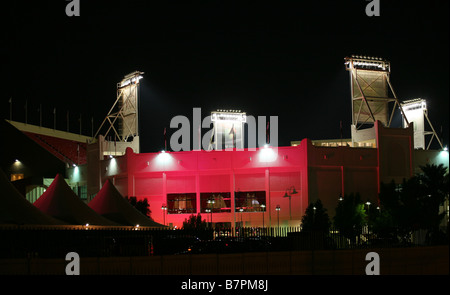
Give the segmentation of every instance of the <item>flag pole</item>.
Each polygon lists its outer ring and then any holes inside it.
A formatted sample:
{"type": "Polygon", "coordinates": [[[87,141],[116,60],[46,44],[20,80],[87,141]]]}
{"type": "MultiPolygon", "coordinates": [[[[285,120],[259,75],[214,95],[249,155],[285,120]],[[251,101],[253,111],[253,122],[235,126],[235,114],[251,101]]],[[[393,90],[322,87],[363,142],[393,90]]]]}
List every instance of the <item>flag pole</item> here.
{"type": "Polygon", "coordinates": [[[166,128],[164,128],[164,151],[167,151],[167,145],[166,132],[166,128]]]}
{"type": "Polygon", "coordinates": [[[25,124],[27,124],[27,99],[25,102],[25,124]]]}
{"type": "Polygon", "coordinates": [[[11,96],[9,100],[10,106],[10,121],[12,121],[12,98],[11,96]]]}

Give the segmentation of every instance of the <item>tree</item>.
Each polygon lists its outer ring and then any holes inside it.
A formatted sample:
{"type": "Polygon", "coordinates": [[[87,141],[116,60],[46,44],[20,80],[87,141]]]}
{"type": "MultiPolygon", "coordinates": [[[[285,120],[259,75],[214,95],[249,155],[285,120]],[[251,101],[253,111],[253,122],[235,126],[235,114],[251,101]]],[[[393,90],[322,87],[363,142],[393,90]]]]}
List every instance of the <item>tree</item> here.
{"type": "Polygon", "coordinates": [[[439,226],[445,216],[445,210],[441,213],[439,213],[439,207],[443,205],[449,194],[449,190],[448,175],[446,169],[443,164],[437,165],[431,164],[433,165],[428,164],[420,167],[422,171],[417,177],[422,188],[422,207],[424,216],[423,221],[423,226],[431,232],[435,233],[439,231],[439,226]]]}
{"type": "Polygon", "coordinates": [[[367,217],[366,212],[364,208],[364,204],[361,200],[359,193],[354,194],[353,193],[344,196],[342,200],[340,200],[336,209],[336,213],[333,219],[334,224],[337,229],[353,243],[355,242],[356,235],[357,235],[361,232],[363,225],[367,222],[367,217]]]}
{"type": "Polygon", "coordinates": [[[302,218],[302,231],[321,231],[328,234],[331,222],[326,210],[323,205],[319,198],[316,202],[310,204],[306,210],[302,218]]]}
{"type": "Polygon", "coordinates": [[[133,196],[131,197],[126,197],[126,198],[130,204],[143,214],[148,217],[150,218],[151,211],[149,207],[150,207],[147,198],[141,199],[142,200],[137,200],[137,198],[133,196]]]}
{"type": "Polygon", "coordinates": [[[439,236],[439,226],[446,212],[439,213],[439,206],[443,205],[448,196],[449,191],[448,182],[448,173],[442,164],[438,165],[427,165],[419,167],[423,171],[407,180],[403,180],[402,184],[398,185],[393,181],[388,184],[381,184],[381,187],[379,196],[382,214],[376,221],[376,228],[381,231],[387,231],[386,226],[393,226],[397,235],[405,241],[409,239],[413,231],[420,229],[425,229],[430,242],[439,236]]]}
{"type": "Polygon", "coordinates": [[[192,230],[204,230],[207,228],[207,224],[206,220],[202,219],[201,214],[196,214],[198,215],[191,214],[188,219],[184,219],[186,220],[183,222],[183,229],[192,230]]]}

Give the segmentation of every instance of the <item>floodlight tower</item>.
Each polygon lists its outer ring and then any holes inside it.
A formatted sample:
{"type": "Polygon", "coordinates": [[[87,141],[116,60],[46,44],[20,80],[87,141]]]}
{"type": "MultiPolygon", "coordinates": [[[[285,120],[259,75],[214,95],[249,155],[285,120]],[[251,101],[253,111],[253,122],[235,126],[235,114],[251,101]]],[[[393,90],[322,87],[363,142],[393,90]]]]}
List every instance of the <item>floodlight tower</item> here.
{"type": "MultiPolygon", "coordinates": [[[[413,99],[402,102],[401,105],[405,113],[407,120],[414,123],[414,149],[424,149],[428,150],[435,136],[442,149],[444,148],[442,143],[433,126],[428,116],[427,104],[425,99],[416,98],[418,99],[413,99]],[[432,131],[425,131],[425,118],[428,123],[432,131]],[[432,135],[427,146],[426,144],[425,135],[432,135]]],[[[407,122],[403,119],[403,126],[406,127],[407,122]]]]}
{"type": "Polygon", "coordinates": [[[405,121],[408,127],[409,123],[398,100],[390,81],[390,62],[382,58],[353,55],[350,57],[346,57],[345,62],[346,68],[350,73],[352,108],[352,140],[358,130],[373,126],[376,120],[380,121],[385,127],[391,127],[392,118],[398,106],[405,121]]]}
{"type": "Polygon", "coordinates": [[[246,121],[246,113],[239,110],[225,110],[221,109],[216,111],[211,112],[211,120],[213,123],[213,127],[214,131],[212,134],[212,138],[210,142],[209,149],[213,149],[218,150],[234,148],[239,149],[244,149],[244,124],[246,121]]]}
{"type": "MultiPolygon", "coordinates": [[[[126,143],[133,142],[133,148],[136,153],[139,153],[139,130],[138,121],[139,111],[138,113],[139,103],[138,99],[139,91],[139,80],[143,78],[143,72],[135,71],[123,77],[121,82],[117,83],[117,93],[116,100],[94,136],[95,139],[105,124],[108,128],[106,132],[103,136],[106,139],[110,138],[107,136],[113,136],[115,144],[115,150],[117,151],[116,142],[121,146],[119,154],[123,154],[127,144],[120,144],[121,143],[126,143]]],[[[113,153],[109,153],[110,156],[113,153]]]]}

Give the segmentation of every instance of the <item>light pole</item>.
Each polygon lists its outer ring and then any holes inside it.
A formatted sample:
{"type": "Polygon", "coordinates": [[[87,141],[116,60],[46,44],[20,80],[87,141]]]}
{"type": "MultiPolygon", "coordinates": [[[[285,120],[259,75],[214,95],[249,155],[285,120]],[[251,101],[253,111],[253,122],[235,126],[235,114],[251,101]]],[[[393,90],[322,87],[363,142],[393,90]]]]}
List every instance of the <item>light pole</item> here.
{"type": "Polygon", "coordinates": [[[315,226],[315,218],[316,208],[314,205],[313,210],[313,226],[315,226]]]}
{"type": "Polygon", "coordinates": [[[262,219],[263,221],[262,224],[263,229],[265,224],[264,223],[265,208],[266,207],[265,204],[263,204],[260,206],[262,209],[262,219]]]}
{"type": "Polygon", "coordinates": [[[209,204],[210,204],[211,209],[210,207],[211,219],[210,217],[211,224],[211,228],[213,228],[212,216],[213,206],[215,202],[215,200],[214,199],[210,199],[206,202],[209,204]]]}
{"type": "Polygon", "coordinates": [[[243,225],[242,214],[244,210],[245,209],[241,208],[239,210],[241,213],[241,227],[243,227],[243,225]]]}
{"type": "Polygon", "coordinates": [[[165,216],[167,209],[167,208],[166,204],[163,204],[161,208],[162,211],[163,209],[163,222],[164,226],[166,225],[165,222],[165,216]]]}
{"type": "Polygon", "coordinates": [[[371,203],[372,202],[368,201],[365,203],[368,207],[367,212],[367,224],[369,227],[370,212],[370,207],[371,203]]]}
{"type": "Polygon", "coordinates": [[[280,205],[276,205],[275,211],[276,209],[277,213],[277,217],[278,227],[279,229],[279,211],[281,210],[280,205]]]}
{"type": "Polygon", "coordinates": [[[285,192],[285,195],[282,197],[288,197],[289,199],[289,216],[290,220],[292,219],[291,214],[291,197],[293,194],[297,194],[298,192],[296,191],[294,186],[290,186],[292,187],[287,188],[285,192]]]}
{"type": "Polygon", "coordinates": [[[205,213],[210,213],[211,211],[211,209],[207,208],[206,210],[205,208],[205,213]]]}

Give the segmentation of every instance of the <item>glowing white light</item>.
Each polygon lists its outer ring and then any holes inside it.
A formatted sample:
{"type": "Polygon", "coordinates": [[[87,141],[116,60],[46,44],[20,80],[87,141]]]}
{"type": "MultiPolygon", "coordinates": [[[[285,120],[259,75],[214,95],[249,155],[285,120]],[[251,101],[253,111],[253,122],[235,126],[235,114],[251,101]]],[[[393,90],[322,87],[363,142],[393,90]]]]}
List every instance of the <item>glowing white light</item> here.
{"type": "Polygon", "coordinates": [[[165,151],[161,151],[156,157],[155,159],[157,164],[163,165],[167,165],[171,164],[171,163],[173,159],[171,155],[165,151]]]}
{"type": "Polygon", "coordinates": [[[130,79],[125,80],[121,82],[120,87],[123,87],[128,85],[132,83],[135,83],[136,84],[140,82],[138,81],[144,77],[140,75],[135,77],[134,77],[130,79]]]}
{"type": "Polygon", "coordinates": [[[215,122],[216,121],[233,121],[246,122],[246,114],[244,113],[239,113],[235,111],[230,110],[230,111],[219,110],[219,112],[212,112],[211,119],[211,121],[215,122]]]}
{"type": "Polygon", "coordinates": [[[109,163],[110,164],[106,167],[109,173],[109,175],[114,175],[118,173],[118,167],[117,163],[116,158],[114,158],[114,157],[110,159],[109,163]]]}
{"type": "Polygon", "coordinates": [[[260,162],[272,162],[276,160],[278,155],[277,150],[272,148],[266,144],[265,146],[264,144],[264,148],[260,149],[259,154],[259,158],[260,162]]]}

